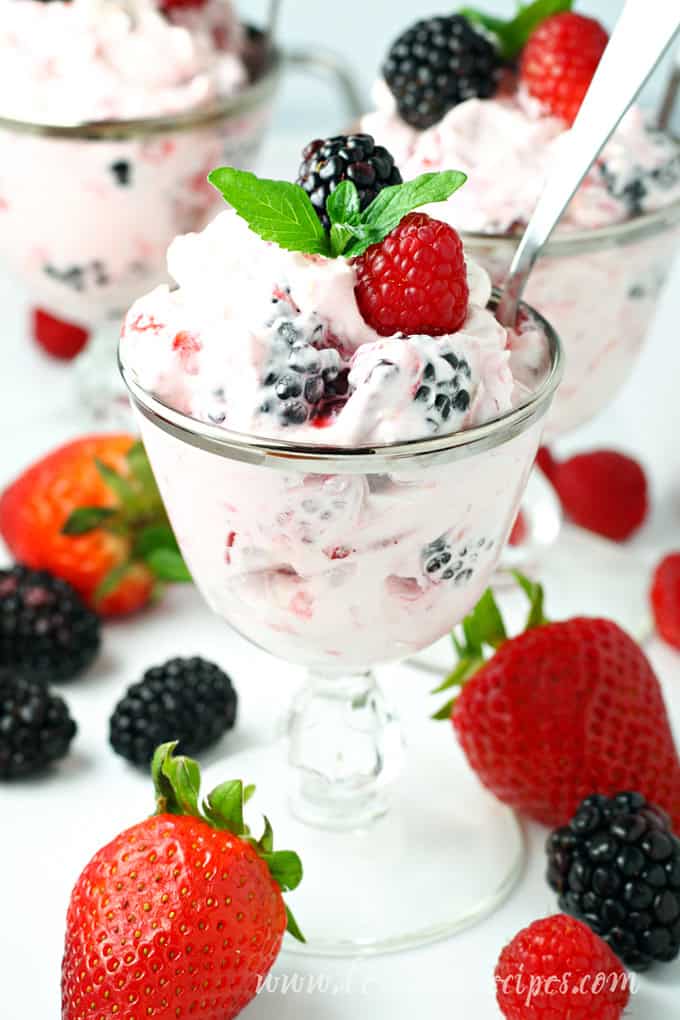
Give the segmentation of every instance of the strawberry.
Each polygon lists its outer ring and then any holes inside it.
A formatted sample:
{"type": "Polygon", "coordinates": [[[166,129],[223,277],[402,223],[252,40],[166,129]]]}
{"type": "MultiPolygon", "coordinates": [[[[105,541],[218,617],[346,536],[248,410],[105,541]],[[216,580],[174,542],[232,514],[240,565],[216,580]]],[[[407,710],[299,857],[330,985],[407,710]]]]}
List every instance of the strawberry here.
{"type": "Polygon", "coordinates": [[[199,807],[200,772],[196,761],[173,755],[175,743],[158,747],[152,765],[157,805],[156,814],[123,832],[96,853],[77,880],[68,908],[62,974],[62,1020],[139,1019],[150,1017],[231,1020],[251,1001],[279,953],[286,928],[296,938],[305,941],[283,900],[282,892],[294,889],[302,879],[302,866],[296,853],[273,850],[273,832],[266,817],[263,836],[256,841],[243,819],[244,804],[255,790],[235,780],[218,786],[199,807]]]}
{"type": "Polygon", "coordinates": [[[564,511],[576,525],[615,541],[623,541],[631,537],[645,521],[649,508],[648,484],[644,470],[634,459],[612,450],[600,450],[576,455],[562,462],[555,460],[546,449],[538,454],[538,463],[556,490],[564,511]]]}
{"type": "Polygon", "coordinates": [[[495,972],[497,1002],[506,1020],[620,1020],[630,1000],[630,982],[622,965],[608,945],[584,924],[563,914],[538,920],[517,934],[501,953],[495,972]]]}
{"type": "Polygon", "coordinates": [[[515,575],[532,602],[525,632],[508,639],[499,610],[489,590],[462,626],[462,638],[454,637],[461,660],[438,690],[461,687],[459,695],[436,714],[436,718],[450,718],[459,741],[479,780],[504,803],[552,828],[567,823],[584,797],[594,793],[611,795],[623,789],[635,789],[670,813],[676,828],[680,825],[680,764],[659,682],[641,648],[614,623],[604,619],[577,618],[550,624],[544,617],[542,587],[515,575]],[[489,647],[495,654],[486,659],[489,647]]]}
{"type": "Polygon", "coordinates": [[[33,569],[47,570],[69,582],[92,607],[103,615],[113,616],[132,612],[147,604],[162,581],[190,580],[173,535],[143,447],[131,435],[91,435],[63,445],[30,467],[0,497],[0,533],[15,558],[33,569]]]}
{"type": "Polygon", "coordinates": [[[654,574],[651,592],[651,601],[658,633],[667,643],[680,650],[680,552],[676,552],[665,557],[658,566],[654,574]]]}
{"type": "Polygon", "coordinates": [[[566,10],[547,18],[531,33],[522,53],[520,68],[520,80],[531,95],[539,100],[551,114],[561,118],[569,124],[573,123],[608,43],[608,34],[598,21],[566,10]]]}
{"type": "Polygon", "coordinates": [[[62,360],[70,360],[77,356],[84,348],[89,338],[89,333],[85,328],[70,322],[55,317],[40,308],[33,308],[32,313],[32,331],[34,339],[52,357],[62,360]]]}

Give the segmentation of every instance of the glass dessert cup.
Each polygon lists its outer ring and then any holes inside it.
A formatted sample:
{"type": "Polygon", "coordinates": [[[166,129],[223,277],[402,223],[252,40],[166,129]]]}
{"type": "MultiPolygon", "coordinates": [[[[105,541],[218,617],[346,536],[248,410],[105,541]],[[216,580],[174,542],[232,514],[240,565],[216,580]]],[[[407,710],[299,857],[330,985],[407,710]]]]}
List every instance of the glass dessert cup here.
{"type": "Polygon", "coordinates": [[[127,397],[114,366],[120,323],[132,301],[166,279],[167,248],[177,235],[201,230],[224,203],[206,179],[213,167],[226,164],[252,169],[271,120],[283,69],[287,66],[331,77],[350,110],[356,112],[358,100],[344,66],[331,54],[302,51],[286,54],[271,45],[268,34],[249,28],[245,57],[250,83],[236,94],[179,114],[135,119],[48,125],[0,117],[0,261],[27,293],[31,307],[92,334],[92,340],[77,359],[76,401],[91,417],[109,424],[130,424],[127,397]]]}
{"type": "Polygon", "coordinates": [[[306,667],[309,676],[288,714],[286,740],[229,758],[229,769],[264,788],[273,804],[280,845],[296,846],[303,858],[306,876],[294,907],[308,941],[302,952],[343,956],[399,950],[447,936],[489,913],[508,895],[520,873],[524,855],[522,835],[514,815],[481,789],[459,755],[449,727],[428,720],[432,705],[421,705],[402,775],[403,729],[371,669],[406,658],[444,634],[472,608],[490,580],[519,505],[561,371],[561,346],[552,328],[536,315],[545,332],[550,355],[550,372],[525,405],[480,427],[446,436],[372,448],[338,448],[290,443],[234,433],[197,421],[163,404],[139,386],[131,369],[121,365],[155,474],[186,561],[208,605],[250,641],[274,655],[306,667]],[[444,542],[456,556],[455,575],[433,581],[423,575],[424,563],[444,542]]]}

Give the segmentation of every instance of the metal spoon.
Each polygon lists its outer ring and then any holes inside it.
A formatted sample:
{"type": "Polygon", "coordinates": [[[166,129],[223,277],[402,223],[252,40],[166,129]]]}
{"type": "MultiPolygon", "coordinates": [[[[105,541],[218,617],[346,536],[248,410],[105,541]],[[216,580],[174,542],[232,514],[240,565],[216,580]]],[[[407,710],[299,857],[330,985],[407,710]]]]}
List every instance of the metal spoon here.
{"type": "Polygon", "coordinates": [[[599,153],[646,82],[680,29],[680,11],[677,0],[627,0],[568,138],[560,164],[550,176],[515,253],[497,310],[497,319],[506,326],[514,326],[517,316],[517,308],[533,266],[564,210],[599,153]]]}

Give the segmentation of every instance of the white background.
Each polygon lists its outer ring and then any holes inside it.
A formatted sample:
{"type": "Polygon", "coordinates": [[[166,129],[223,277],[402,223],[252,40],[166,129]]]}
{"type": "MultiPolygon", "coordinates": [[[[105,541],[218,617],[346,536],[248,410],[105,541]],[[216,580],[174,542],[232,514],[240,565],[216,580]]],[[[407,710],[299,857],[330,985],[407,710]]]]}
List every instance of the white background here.
{"type": "MultiPolygon", "coordinates": [[[[106,626],[104,651],[94,672],[63,690],[81,727],[70,759],[48,779],[0,788],[0,1020],[59,1020],[58,984],[64,914],[71,885],[93,850],[150,810],[149,783],[109,752],[106,743],[107,718],[123,686],[137,679],[145,667],[172,655],[198,652],[221,663],[232,675],[242,697],[239,727],[207,760],[212,761],[267,738],[294,689],[295,671],[250,648],[204,609],[194,592],[177,590],[159,607],[133,620],[106,626]]],[[[531,863],[522,884],[499,914],[461,936],[426,949],[358,964],[302,962],[282,956],[276,973],[327,974],[338,987],[338,995],[263,993],[245,1014],[252,1020],[359,1020],[455,1017],[491,1020],[498,1018],[491,973],[501,946],[524,924],[555,909],[554,899],[543,880],[542,831],[530,829],[531,863]]],[[[567,446],[616,445],[643,458],[653,484],[654,506],[650,522],[633,544],[633,553],[651,564],[663,548],[680,547],[680,469],[678,381],[680,377],[680,265],[676,265],[642,359],[625,390],[600,419],[568,441],[567,446]]],[[[3,353],[0,362],[0,487],[43,450],[83,430],[73,403],[73,373],[43,360],[24,338],[24,304],[16,290],[0,278],[3,353]]],[[[413,16],[438,11],[435,5],[403,2],[292,0],[283,26],[285,38],[300,44],[315,38],[346,49],[367,85],[387,40],[413,16]]],[[[295,153],[309,137],[339,129],[341,116],[319,88],[290,83],[286,89],[263,169],[281,175],[293,169],[295,153]]],[[[677,1015],[680,992],[680,964],[644,979],[629,1011],[630,1020],[666,1020],[677,1015]]],[[[652,640],[647,648],[663,682],[676,730],[680,735],[680,656],[652,640]]],[[[428,679],[403,667],[386,671],[384,681],[409,718],[429,685],[428,679]]],[[[589,7],[611,19],[620,4],[603,0],[589,7]]],[[[447,790],[423,791],[439,798],[445,811],[447,790]]],[[[587,593],[589,576],[584,571],[581,584],[587,593]]]]}

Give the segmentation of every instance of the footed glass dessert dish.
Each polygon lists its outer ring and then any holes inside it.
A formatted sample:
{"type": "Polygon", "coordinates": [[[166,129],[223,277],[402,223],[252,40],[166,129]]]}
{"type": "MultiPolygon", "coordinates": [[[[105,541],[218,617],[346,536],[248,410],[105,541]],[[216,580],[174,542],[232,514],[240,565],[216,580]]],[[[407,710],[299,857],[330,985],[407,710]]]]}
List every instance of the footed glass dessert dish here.
{"type": "Polygon", "coordinates": [[[142,387],[121,348],[121,370],[139,420],[143,439],[184,557],[209,607],[257,646],[307,668],[307,680],[288,712],[286,740],[230,758],[231,772],[247,774],[278,808],[277,821],[283,842],[301,848],[306,874],[296,911],[308,943],[290,950],[326,955],[354,955],[400,950],[452,934],[493,910],[511,891],[523,864],[523,839],[515,816],[482,790],[457,753],[450,734],[425,718],[410,734],[407,748],[399,721],[372,669],[411,656],[447,632],[470,611],[488,584],[515,517],[562,370],[561,345],[550,325],[529,310],[544,332],[549,356],[548,374],[522,404],[495,420],[456,433],[379,446],[333,447],[237,433],[198,420],[163,403],[142,387]]]}

